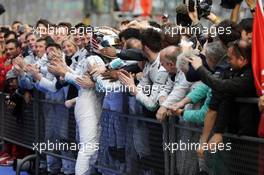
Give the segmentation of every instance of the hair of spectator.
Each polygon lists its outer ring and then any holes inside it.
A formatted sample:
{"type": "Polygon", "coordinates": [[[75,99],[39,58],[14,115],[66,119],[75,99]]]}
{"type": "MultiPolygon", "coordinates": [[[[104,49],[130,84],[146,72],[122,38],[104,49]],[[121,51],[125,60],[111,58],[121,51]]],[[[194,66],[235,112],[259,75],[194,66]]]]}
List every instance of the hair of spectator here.
{"type": "Polygon", "coordinates": [[[62,27],[60,26],[70,28],[72,27],[71,23],[67,22],[60,22],[58,25],[58,27],[62,27]]]}
{"type": "Polygon", "coordinates": [[[81,22],[79,23],[74,26],[76,30],[77,29],[80,33],[88,33],[86,29],[84,28],[90,28],[92,31],[93,29],[91,25],[88,25],[88,26],[81,22]]]}
{"type": "Polygon", "coordinates": [[[127,40],[126,43],[126,49],[128,49],[135,48],[140,49],[142,48],[136,48],[138,47],[134,45],[133,46],[133,41],[137,40],[137,41],[141,42],[139,39],[135,38],[131,38],[127,40]]]}
{"type": "Polygon", "coordinates": [[[61,50],[61,46],[58,44],[54,42],[52,43],[48,43],[47,47],[46,48],[46,49],[50,47],[54,47],[60,50],[61,50]]]}
{"type": "Polygon", "coordinates": [[[37,21],[36,26],[37,27],[41,24],[45,26],[47,29],[50,24],[51,26],[51,24],[48,20],[44,19],[41,19],[37,21]]]}
{"type": "Polygon", "coordinates": [[[43,37],[38,39],[37,38],[36,42],[40,42],[44,41],[45,42],[45,46],[49,45],[48,44],[47,39],[47,37],[43,37]]]}
{"type": "Polygon", "coordinates": [[[161,25],[154,21],[149,21],[149,25],[156,28],[161,28],[161,25]]]}
{"type": "Polygon", "coordinates": [[[150,50],[154,52],[158,52],[162,49],[161,46],[162,38],[161,34],[157,31],[151,28],[144,30],[141,34],[140,36],[141,40],[143,46],[147,46],[150,50]]]}
{"type": "Polygon", "coordinates": [[[12,25],[19,24],[23,25],[24,24],[20,21],[17,21],[17,20],[13,22],[12,25]]]}
{"type": "Polygon", "coordinates": [[[121,21],[120,25],[126,25],[130,23],[130,20],[123,20],[125,21],[121,21]]]}
{"type": "Polygon", "coordinates": [[[132,28],[128,28],[124,30],[119,33],[119,39],[121,40],[123,37],[126,41],[127,40],[131,38],[134,38],[139,39],[140,37],[140,30],[138,29],[132,28]]]}
{"type": "Polygon", "coordinates": [[[61,22],[56,26],[61,27],[65,27],[69,30],[68,31],[70,30],[72,26],[71,23],[65,22],[61,22]]]}
{"type": "Polygon", "coordinates": [[[218,24],[217,28],[219,29],[220,28],[225,29],[225,32],[218,33],[218,37],[223,43],[223,44],[227,46],[229,42],[232,42],[238,40],[240,37],[240,33],[236,24],[230,20],[226,20],[222,21],[222,22],[218,24]],[[227,31],[228,28],[231,31],[227,31]]]}
{"type": "Polygon", "coordinates": [[[181,54],[181,50],[180,47],[174,46],[169,46],[171,50],[169,54],[168,53],[165,59],[167,59],[171,61],[176,63],[177,59],[177,57],[181,54]]]}
{"type": "Polygon", "coordinates": [[[1,27],[0,29],[0,33],[6,33],[10,31],[9,29],[5,27],[1,27]]]}
{"type": "Polygon", "coordinates": [[[80,22],[81,23],[77,23],[75,26],[76,30],[77,29],[81,27],[85,27],[86,25],[84,23],[80,22]]]}
{"type": "Polygon", "coordinates": [[[251,33],[252,32],[253,24],[253,18],[244,18],[246,19],[242,19],[240,23],[239,22],[238,27],[241,33],[242,30],[244,30],[248,33],[251,33]]]}
{"type": "Polygon", "coordinates": [[[33,35],[38,36],[32,32],[31,32],[27,34],[26,33],[25,39],[27,40],[29,36],[33,35]]]}
{"type": "Polygon", "coordinates": [[[205,48],[205,52],[207,59],[211,59],[216,63],[218,63],[222,57],[223,58],[226,54],[226,49],[225,49],[220,41],[216,41],[208,43],[207,43],[205,48]]]}
{"type": "Polygon", "coordinates": [[[173,36],[172,36],[169,34],[164,34],[164,39],[162,41],[162,48],[165,48],[171,45],[178,46],[178,43],[179,45],[181,39],[181,35],[180,34],[176,34],[173,36]]]}
{"type": "Polygon", "coordinates": [[[228,47],[233,49],[233,53],[238,57],[242,57],[248,61],[248,64],[252,63],[251,62],[252,49],[252,45],[249,43],[245,41],[240,40],[236,40],[236,41],[229,44],[228,47]]]}
{"type": "Polygon", "coordinates": [[[54,23],[50,23],[49,26],[52,27],[56,28],[57,26],[58,25],[54,23]]]}
{"type": "Polygon", "coordinates": [[[62,40],[61,45],[62,47],[63,45],[66,41],[68,41],[72,44],[73,44],[77,51],[78,49],[78,47],[74,41],[74,38],[71,36],[70,36],[66,37],[66,38],[62,40]]]}
{"type": "Polygon", "coordinates": [[[8,38],[10,35],[14,35],[16,39],[18,37],[16,33],[17,32],[12,31],[8,31],[4,34],[4,38],[8,38]]]}
{"type": "Polygon", "coordinates": [[[21,48],[21,43],[16,39],[11,39],[6,41],[6,45],[11,44],[9,43],[13,43],[14,44],[16,48],[21,48]]]}

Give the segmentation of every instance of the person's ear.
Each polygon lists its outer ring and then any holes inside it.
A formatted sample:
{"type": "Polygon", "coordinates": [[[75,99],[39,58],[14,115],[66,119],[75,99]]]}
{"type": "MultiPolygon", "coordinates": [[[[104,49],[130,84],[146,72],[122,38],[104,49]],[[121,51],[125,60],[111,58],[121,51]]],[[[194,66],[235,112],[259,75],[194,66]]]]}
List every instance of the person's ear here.
{"type": "Polygon", "coordinates": [[[239,57],[239,61],[242,65],[243,63],[247,64],[248,62],[249,61],[242,56],[239,57]]]}
{"type": "Polygon", "coordinates": [[[247,65],[248,63],[248,59],[244,59],[244,61],[247,65]]]}
{"type": "Polygon", "coordinates": [[[148,52],[151,50],[146,46],[143,46],[144,50],[148,52]]]}
{"type": "Polygon", "coordinates": [[[247,37],[248,36],[252,36],[252,32],[246,32],[247,37]]]}

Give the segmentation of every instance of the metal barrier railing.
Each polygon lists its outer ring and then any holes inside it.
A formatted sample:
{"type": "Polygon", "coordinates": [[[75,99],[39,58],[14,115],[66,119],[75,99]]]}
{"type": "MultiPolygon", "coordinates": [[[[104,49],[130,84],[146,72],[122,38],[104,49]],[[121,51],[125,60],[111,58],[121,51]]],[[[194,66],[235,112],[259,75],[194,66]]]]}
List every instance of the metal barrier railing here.
{"type": "MultiPolygon", "coordinates": [[[[236,175],[259,175],[264,173],[264,162],[263,151],[264,145],[264,139],[262,138],[247,136],[239,136],[234,134],[226,133],[223,134],[224,144],[232,143],[231,150],[225,151],[218,151],[215,153],[210,153],[206,151],[204,162],[207,167],[210,174],[216,175],[220,174],[227,175],[225,174],[236,175]]],[[[189,132],[189,136],[192,137],[197,134],[200,135],[202,132],[202,127],[198,126],[187,126],[183,123],[179,123],[174,120],[170,122],[169,127],[171,124],[173,129],[170,133],[173,140],[169,140],[174,143],[178,143],[182,136],[176,136],[179,135],[183,135],[189,132]]],[[[177,160],[177,153],[173,153],[175,154],[171,154],[171,159],[170,175],[181,174],[192,174],[187,170],[195,167],[199,168],[200,158],[195,154],[193,154],[194,159],[197,159],[191,164],[184,165],[178,162],[184,160],[177,160]],[[196,166],[194,162],[197,162],[196,166]],[[176,165],[178,163],[181,165],[176,165]]],[[[235,100],[239,103],[243,103],[254,104],[258,103],[258,98],[238,98],[235,100]]],[[[196,137],[197,141],[191,140],[194,142],[199,143],[199,141],[196,137]]],[[[183,151],[179,154],[184,154],[183,151]]]]}
{"type": "MultiPolygon", "coordinates": [[[[12,116],[9,110],[7,110],[5,103],[5,94],[0,94],[1,110],[0,121],[1,131],[0,135],[2,140],[6,142],[10,142],[21,146],[29,149],[33,149],[33,143],[40,143],[44,142],[45,133],[44,135],[45,122],[44,119],[43,112],[49,112],[43,110],[45,105],[64,105],[63,102],[48,101],[39,98],[38,94],[34,94],[34,99],[32,99],[32,103],[29,105],[25,105],[23,123],[17,123],[16,118],[12,116]]],[[[168,160],[168,157],[165,158],[163,151],[162,137],[162,133],[163,133],[161,124],[153,118],[147,118],[143,116],[135,115],[121,114],[117,112],[108,110],[103,110],[103,112],[107,112],[109,115],[123,117],[127,123],[131,122],[136,121],[140,124],[145,123],[148,131],[149,131],[149,146],[152,154],[143,159],[139,159],[138,154],[130,159],[138,159],[138,166],[143,169],[150,169],[156,173],[154,174],[164,174],[167,169],[163,164],[163,162],[168,160]]],[[[35,158],[35,164],[38,165],[40,161],[40,155],[48,155],[72,161],[76,161],[76,152],[74,152],[74,158],[70,157],[66,157],[62,155],[53,152],[45,151],[41,152],[35,151],[33,156],[29,157],[30,159],[35,158]]],[[[73,111],[68,114],[70,115],[68,136],[70,141],[75,141],[75,123],[73,111]]],[[[119,170],[112,166],[101,165],[98,163],[94,166],[101,171],[105,171],[116,174],[128,174],[123,171],[121,173],[119,170]]],[[[35,174],[39,174],[38,166],[36,166],[35,174]]],[[[17,175],[20,171],[18,166],[17,175]]],[[[25,160],[29,160],[27,156],[25,160]]],[[[130,156],[129,154],[125,159],[130,156]]],[[[127,126],[128,128],[131,126],[127,126]]],[[[165,166],[169,167],[168,165],[165,166]]]]}
{"type": "MultiPolygon", "coordinates": [[[[126,123],[130,123],[133,121],[138,121],[137,123],[144,123],[148,131],[149,148],[151,153],[146,159],[140,160],[138,156],[131,158],[138,160],[144,170],[151,169],[153,174],[158,174],[171,175],[182,174],[186,175],[195,173],[192,171],[199,171],[199,159],[194,151],[183,156],[183,152],[174,152],[172,153],[164,148],[165,143],[175,143],[179,142],[179,135],[186,131],[187,134],[183,140],[187,141],[189,136],[194,138],[193,142],[198,142],[199,136],[201,132],[201,126],[195,125],[187,125],[179,124],[176,118],[170,118],[161,124],[155,118],[137,115],[123,114],[113,111],[107,110],[103,110],[112,116],[123,117],[126,123]],[[185,171],[180,170],[185,168],[185,171]]],[[[264,139],[246,136],[240,136],[229,134],[224,134],[224,141],[232,141],[233,145],[231,152],[222,152],[212,155],[206,153],[205,163],[209,170],[210,174],[259,174],[263,174],[264,159],[261,155],[264,142],[264,139]],[[226,170],[221,173],[221,169],[226,170]]],[[[32,143],[41,143],[44,139],[44,127],[43,108],[44,104],[59,105],[65,105],[61,102],[47,101],[39,98],[37,94],[35,95],[31,105],[27,105],[25,106],[23,123],[18,123],[6,108],[5,103],[5,94],[0,93],[0,136],[1,140],[13,143],[32,150],[33,146],[32,143]]],[[[75,161],[76,156],[72,158],[66,157],[56,153],[45,151],[40,154],[38,151],[35,151],[33,156],[27,157],[26,156],[25,161],[29,159],[35,159],[35,164],[39,165],[41,154],[54,156],[60,158],[72,161],[75,161]]],[[[113,165],[107,166],[98,162],[94,167],[101,171],[106,171],[115,174],[128,174],[113,165]]],[[[75,141],[75,124],[73,114],[73,112],[70,112],[69,127],[69,141],[75,141]]],[[[244,103],[256,103],[257,99],[254,98],[250,99],[238,99],[239,102],[244,103]]],[[[39,167],[35,166],[35,174],[39,174],[39,167]]],[[[17,174],[20,174],[20,167],[17,167],[17,174]]],[[[131,155],[125,155],[126,160],[131,155]]],[[[125,166],[128,166],[125,160],[125,166]]],[[[129,128],[129,124],[125,126],[129,128]]]]}

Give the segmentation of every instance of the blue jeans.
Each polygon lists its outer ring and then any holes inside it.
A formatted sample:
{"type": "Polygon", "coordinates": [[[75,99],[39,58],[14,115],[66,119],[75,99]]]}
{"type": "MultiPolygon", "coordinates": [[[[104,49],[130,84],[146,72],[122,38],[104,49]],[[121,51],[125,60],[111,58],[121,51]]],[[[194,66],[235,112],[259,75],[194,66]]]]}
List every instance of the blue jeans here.
{"type": "MultiPolygon", "coordinates": [[[[119,113],[123,113],[124,102],[123,99],[124,94],[122,93],[115,93],[111,92],[113,93],[107,93],[107,94],[104,99],[103,105],[103,109],[105,109],[102,113],[100,122],[102,130],[100,138],[100,146],[99,155],[98,159],[99,165],[113,169],[120,172],[124,171],[124,162],[121,162],[111,155],[109,151],[110,148],[119,149],[125,149],[125,145],[126,138],[125,140],[126,126],[127,121],[122,115],[122,114],[113,113],[109,111],[106,110],[109,110],[114,111],[119,113]]],[[[99,169],[100,172],[105,175],[112,174],[104,170],[99,169]]]]}
{"type": "MultiPolygon", "coordinates": [[[[132,119],[129,119],[127,123],[126,140],[126,174],[131,175],[137,174],[142,175],[147,175],[154,174],[150,171],[145,171],[141,169],[140,160],[143,158],[151,155],[150,147],[149,142],[149,131],[145,122],[132,119]]],[[[135,97],[129,97],[129,113],[133,115],[143,115],[143,108],[141,104],[137,101],[135,97]]]]}
{"type": "MultiPolygon", "coordinates": [[[[55,143],[66,141],[68,138],[68,124],[69,116],[68,109],[66,109],[63,105],[51,104],[44,104],[44,109],[43,114],[44,112],[45,128],[45,139],[46,143],[47,141],[55,143]]],[[[48,170],[52,173],[57,173],[61,171],[61,167],[62,167],[62,171],[66,174],[71,174],[75,172],[75,162],[54,157],[54,156],[47,155],[47,166],[48,170]]],[[[74,157],[71,151],[55,150],[53,151],[58,152],[63,156],[73,158],[75,158],[74,157]]]]}

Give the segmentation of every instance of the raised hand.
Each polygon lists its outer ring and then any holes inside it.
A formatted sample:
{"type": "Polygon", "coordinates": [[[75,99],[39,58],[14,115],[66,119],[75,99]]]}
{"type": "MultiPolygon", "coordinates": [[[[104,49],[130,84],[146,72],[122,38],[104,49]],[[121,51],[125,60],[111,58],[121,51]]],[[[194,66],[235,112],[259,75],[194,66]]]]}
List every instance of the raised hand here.
{"type": "Polygon", "coordinates": [[[105,72],[106,70],[105,66],[99,65],[94,65],[90,67],[89,70],[90,74],[96,76],[98,76],[105,72]]]}
{"type": "Polygon", "coordinates": [[[107,70],[106,72],[102,73],[103,79],[104,80],[109,80],[110,82],[114,82],[118,80],[119,80],[118,73],[120,70],[107,70]]]}
{"type": "Polygon", "coordinates": [[[19,56],[15,58],[14,63],[14,64],[19,66],[22,70],[25,70],[26,68],[26,63],[23,58],[22,55],[19,55],[19,56]]]}
{"type": "Polygon", "coordinates": [[[189,8],[188,10],[188,14],[191,19],[193,23],[197,23],[199,21],[198,16],[197,8],[198,7],[194,6],[194,11],[193,12],[189,11],[189,8]]]}
{"type": "Polygon", "coordinates": [[[131,94],[136,95],[137,93],[137,88],[134,82],[134,78],[131,73],[128,73],[128,72],[124,70],[120,70],[120,72],[118,72],[118,76],[120,81],[124,86],[128,87],[131,94]]]}
{"type": "Polygon", "coordinates": [[[167,108],[166,108],[162,106],[161,106],[157,112],[156,115],[157,120],[161,122],[164,121],[165,117],[166,119],[167,112],[167,108]]]}
{"type": "Polygon", "coordinates": [[[201,66],[204,65],[202,63],[202,59],[200,57],[194,56],[190,58],[186,58],[186,60],[190,62],[193,68],[196,70],[201,66]]]}
{"type": "Polygon", "coordinates": [[[36,66],[38,65],[28,64],[27,67],[28,72],[31,73],[35,80],[36,80],[40,81],[42,77],[42,74],[41,76],[40,71],[38,67],[36,66]]]}
{"type": "Polygon", "coordinates": [[[65,65],[59,64],[49,64],[48,67],[48,71],[53,74],[56,75],[64,77],[68,70],[67,67],[63,66],[65,65]]]}
{"type": "Polygon", "coordinates": [[[77,78],[76,81],[77,84],[81,87],[85,89],[89,88],[93,88],[95,85],[95,83],[94,83],[89,75],[84,75],[80,78],[77,78]]]}

